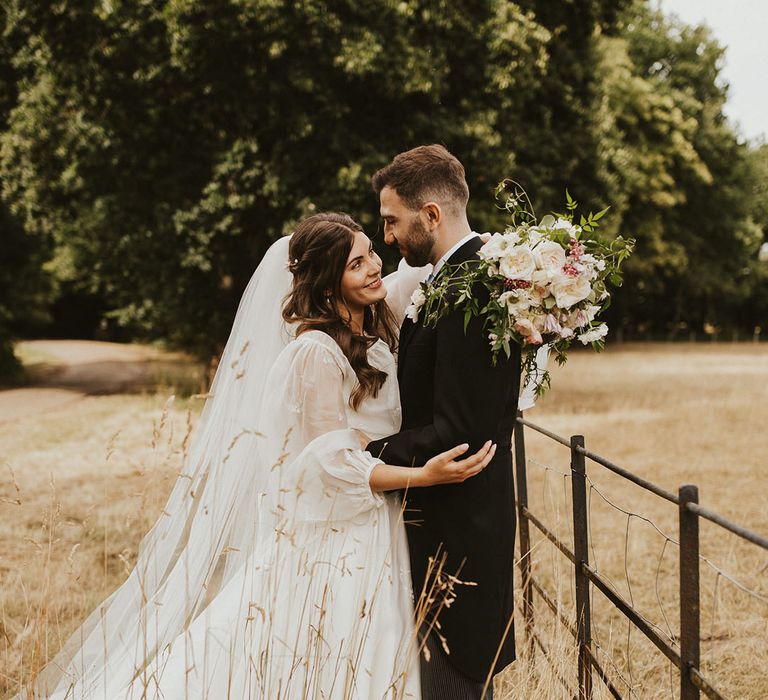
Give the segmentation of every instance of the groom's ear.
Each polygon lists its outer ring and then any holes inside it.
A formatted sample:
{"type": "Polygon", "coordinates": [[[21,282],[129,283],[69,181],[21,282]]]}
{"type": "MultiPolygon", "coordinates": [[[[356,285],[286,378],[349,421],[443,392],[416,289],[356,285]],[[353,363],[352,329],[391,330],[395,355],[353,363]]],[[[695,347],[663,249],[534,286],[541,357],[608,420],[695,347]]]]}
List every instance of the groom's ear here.
{"type": "Polygon", "coordinates": [[[421,212],[424,219],[424,223],[428,229],[431,231],[438,227],[442,221],[443,217],[443,213],[440,206],[435,202],[428,202],[423,205],[421,212]]]}

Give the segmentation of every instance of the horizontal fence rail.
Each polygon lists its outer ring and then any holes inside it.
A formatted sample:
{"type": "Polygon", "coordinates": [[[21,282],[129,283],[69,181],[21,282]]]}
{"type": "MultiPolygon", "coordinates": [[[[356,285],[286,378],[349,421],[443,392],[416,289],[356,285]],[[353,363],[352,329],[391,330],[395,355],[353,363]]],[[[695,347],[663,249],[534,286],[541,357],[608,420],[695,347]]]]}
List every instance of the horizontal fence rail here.
{"type": "Polygon", "coordinates": [[[734,534],[767,550],[768,550],[768,539],[762,536],[732,522],[716,513],[701,506],[697,503],[686,503],[686,508],[690,511],[720,526],[734,534]]]}
{"type": "MultiPolygon", "coordinates": [[[[603,683],[613,698],[621,700],[622,696],[593,651],[590,585],[597,590],[679,670],[680,700],[698,700],[701,693],[716,700],[726,700],[711,681],[704,677],[700,669],[701,619],[699,525],[702,518],[759,547],[768,550],[768,539],[698,504],[698,486],[682,485],[676,495],[585,448],[584,437],[577,435],[565,438],[525,419],[520,411],[514,433],[514,462],[517,495],[516,502],[519,536],[523,618],[530,654],[538,647],[547,658],[546,646],[536,630],[534,612],[534,594],[544,602],[559,623],[569,631],[577,643],[578,700],[590,700],[593,695],[593,675],[603,683]],[[658,628],[618,592],[589,562],[589,538],[586,460],[597,464],[678,507],[679,525],[679,579],[680,617],[679,645],[665,639],[658,628]],[[525,427],[569,449],[572,504],[572,550],[529,508],[525,434],[525,427]],[[572,563],[575,589],[575,625],[569,621],[558,604],[534,576],[531,552],[530,524],[534,527],[572,563]]],[[[561,683],[566,684],[566,679],[554,668],[561,683]]]]}
{"type": "Polygon", "coordinates": [[[679,498],[670,492],[667,491],[647,480],[635,474],[592,452],[587,450],[582,447],[580,451],[588,458],[592,461],[605,467],[620,476],[653,493],[675,504],[679,504],[679,498]]]}

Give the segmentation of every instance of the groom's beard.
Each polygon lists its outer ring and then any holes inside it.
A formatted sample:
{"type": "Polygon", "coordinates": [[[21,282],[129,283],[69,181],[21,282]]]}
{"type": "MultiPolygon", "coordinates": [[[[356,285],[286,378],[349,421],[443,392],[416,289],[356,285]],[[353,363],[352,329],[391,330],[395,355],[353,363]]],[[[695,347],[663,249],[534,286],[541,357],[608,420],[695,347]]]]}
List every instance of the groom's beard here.
{"type": "Polygon", "coordinates": [[[420,219],[416,218],[410,225],[406,236],[406,240],[399,240],[398,244],[402,254],[407,264],[413,267],[421,267],[426,265],[431,262],[432,252],[434,247],[435,239],[422,223],[420,219]]]}

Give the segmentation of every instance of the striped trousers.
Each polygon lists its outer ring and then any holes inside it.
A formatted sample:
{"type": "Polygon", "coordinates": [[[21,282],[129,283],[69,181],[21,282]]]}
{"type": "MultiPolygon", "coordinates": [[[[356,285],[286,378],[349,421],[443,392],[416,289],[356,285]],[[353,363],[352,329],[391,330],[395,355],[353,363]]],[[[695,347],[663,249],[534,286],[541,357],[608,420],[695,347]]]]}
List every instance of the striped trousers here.
{"type": "Polygon", "coordinates": [[[430,662],[425,661],[423,653],[420,657],[421,684],[422,700],[492,700],[493,694],[492,682],[484,696],[482,691],[485,682],[478,682],[465,676],[451,664],[440,644],[431,634],[427,641],[427,647],[430,652],[430,662]]]}

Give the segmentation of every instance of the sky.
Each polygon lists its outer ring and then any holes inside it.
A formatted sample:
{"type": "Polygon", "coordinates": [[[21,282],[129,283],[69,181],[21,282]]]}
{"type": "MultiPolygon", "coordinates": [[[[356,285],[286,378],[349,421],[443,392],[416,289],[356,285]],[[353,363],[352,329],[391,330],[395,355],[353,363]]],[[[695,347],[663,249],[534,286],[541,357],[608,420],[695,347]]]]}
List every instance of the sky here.
{"type": "Polygon", "coordinates": [[[721,75],[730,86],[725,113],[734,124],[738,124],[740,133],[749,140],[768,139],[768,52],[768,0],[658,0],[664,14],[674,13],[688,24],[706,23],[712,30],[719,43],[726,46],[725,64],[721,75]]]}

